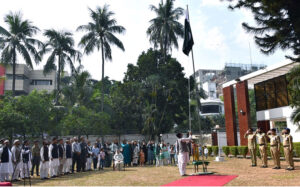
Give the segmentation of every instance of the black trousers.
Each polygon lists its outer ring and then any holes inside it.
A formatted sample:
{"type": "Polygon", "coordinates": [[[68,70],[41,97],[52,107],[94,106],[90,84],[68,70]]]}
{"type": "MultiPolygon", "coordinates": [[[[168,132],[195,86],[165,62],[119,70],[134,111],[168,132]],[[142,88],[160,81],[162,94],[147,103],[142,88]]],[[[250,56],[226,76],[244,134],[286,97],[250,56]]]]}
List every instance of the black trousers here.
{"type": "Polygon", "coordinates": [[[32,177],[34,173],[34,169],[36,168],[36,173],[37,177],[39,174],[39,170],[40,160],[40,156],[33,156],[32,164],[31,173],[32,177]]]}
{"type": "Polygon", "coordinates": [[[98,159],[99,158],[93,158],[93,165],[95,171],[97,169],[98,159]]]}
{"type": "Polygon", "coordinates": [[[79,170],[84,172],[86,167],[86,163],[87,159],[85,155],[80,155],[80,169],[79,170]]]}
{"type": "Polygon", "coordinates": [[[73,153],[72,162],[72,173],[74,173],[75,163],[76,165],[76,171],[79,172],[80,172],[81,164],[80,159],[80,155],[76,154],[78,153],[73,153]]]}

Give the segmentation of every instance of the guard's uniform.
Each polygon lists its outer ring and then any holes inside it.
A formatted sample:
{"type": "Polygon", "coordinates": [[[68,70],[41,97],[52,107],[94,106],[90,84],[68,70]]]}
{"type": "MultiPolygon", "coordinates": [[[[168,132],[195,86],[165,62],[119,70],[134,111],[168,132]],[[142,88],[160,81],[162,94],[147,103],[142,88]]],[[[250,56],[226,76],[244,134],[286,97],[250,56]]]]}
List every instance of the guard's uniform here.
{"type": "Polygon", "coordinates": [[[284,134],[282,135],[283,139],[283,145],[285,158],[288,166],[287,170],[288,169],[294,169],[293,152],[293,140],[291,135],[289,134],[284,134]]]}
{"type": "Polygon", "coordinates": [[[277,135],[269,135],[270,141],[270,149],[271,155],[273,159],[275,167],[280,168],[280,137],[277,135]]]}
{"type": "Polygon", "coordinates": [[[257,133],[256,136],[258,141],[259,149],[260,154],[262,163],[263,166],[266,167],[268,166],[267,159],[267,141],[265,133],[257,133]]]}
{"type": "Polygon", "coordinates": [[[254,134],[245,134],[245,136],[244,137],[248,139],[248,148],[251,155],[252,166],[256,166],[257,165],[256,150],[256,135],[254,134]]]}

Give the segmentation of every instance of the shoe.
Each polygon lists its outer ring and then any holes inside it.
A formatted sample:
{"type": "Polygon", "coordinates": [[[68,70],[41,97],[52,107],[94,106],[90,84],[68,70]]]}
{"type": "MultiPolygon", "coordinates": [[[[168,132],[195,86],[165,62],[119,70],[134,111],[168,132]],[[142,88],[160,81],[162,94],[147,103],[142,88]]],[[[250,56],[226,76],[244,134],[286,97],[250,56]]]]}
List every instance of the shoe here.
{"type": "Polygon", "coordinates": [[[268,168],[268,166],[261,166],[261,168],[268,168]]]}
{"type": "Polygon", "coordinates": [[[256,165],[251,165],[251,167],[256,167],[256,165]]]}

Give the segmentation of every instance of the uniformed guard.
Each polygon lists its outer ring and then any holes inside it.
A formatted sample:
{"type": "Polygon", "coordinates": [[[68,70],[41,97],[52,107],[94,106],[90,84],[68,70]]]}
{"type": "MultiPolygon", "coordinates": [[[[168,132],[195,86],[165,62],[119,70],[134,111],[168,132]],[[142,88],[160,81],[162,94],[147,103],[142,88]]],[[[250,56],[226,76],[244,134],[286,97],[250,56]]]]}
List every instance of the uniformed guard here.
{"type": "Polygon", "coordinates": [[[285,158],[288,166],[286,170],[294,170],[293,153],[293,140],[291,135],[290,134],[290,130],[291,129],[287,128],[282,131],[283,145],[285,158]]]}
{"type": "Polygon", "coordinates": [[[280,166],[280,138],[276,133],[276,129],[274,128],[272,129],[268,132],[268,136],[270,139],[270,149],[271,155],[273,159],[275,167],[272,169],[278,169],[282,168],[280,166]]]}
{"type": "Polygon", "coordinates": [[[256,149],[256,136],[253,132],[253,129],[251,128],[245,133],[244,138],[247,138],[248,140],[248,148],[251,155],[252,167],[256,167],[257,166],[256,149]]]}
{"type": "Polygon", "coordinates": [[[261,128],[258,128],[255,133],[258,141],[260,155],[261,157],[262,164],[261,168],[266,168],[268,167],[267,160],[267,142],[266,135],[261,128]]]}

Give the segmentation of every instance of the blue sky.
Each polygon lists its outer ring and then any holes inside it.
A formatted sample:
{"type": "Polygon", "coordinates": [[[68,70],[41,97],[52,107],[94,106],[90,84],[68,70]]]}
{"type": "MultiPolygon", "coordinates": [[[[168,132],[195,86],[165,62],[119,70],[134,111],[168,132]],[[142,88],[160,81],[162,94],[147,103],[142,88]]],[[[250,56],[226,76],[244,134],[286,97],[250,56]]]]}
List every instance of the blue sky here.
{"type": "MultiPolygon", "coordinates": [[[[101,6],[106,3],[110,5],[111,10],[115,12],[115,16],[119,24],[124,26],[127,30],[125,35],[118,36],[123,41],[126,51],[122,53],[119,49],[113,48],[113,62],[106,62],[105,74],[115,80],[122,80],[128,63],[136,63],[138,57],[143,50],[147,50],[151,46],[146,34],[146,30],[149,25],[149,20],[155,16],[149,9],[150,4],[157,5],[161,0],[55,0],[48,1],[42,0],[10,0],[1,3],[0,10],[0,17],[2,17],[10,11],[21,11],[26,19],[30,20],[42,30],[52,28],[60,30],[66,30],[74,32],[74,37],[76,42],[78,42],[83,33],[75,32],[76,28],[80,25],[85,24],[90,20],[87,7],[95,8],[97,6],[101,6]]],[[[227,7],[229,3],[216,0],[176,0],[175,5],[185,8],[188,3],[189,6],[191,23],[195,44],[194,48],[195,62],[196,69],[222,69],[225,63],[241,63],[250,64],[249,43],[251,48],[253,63],[269,65],[281,62],[285,60],[285,56],[288,52],[279,50],[271,56],[266,56],[261,53],[253,41],[253,36],[245,32],[241,26],[242,22],[254,23],[252,14],[249,11],[243,10],[230,11],[227,7]]],[[[101,56],[100,52],[96,52],[89,56],[84,56],[82,64],[91,73],[92,77],[99,80],[101,77],[101,56]]],[[[178,59],[184,68],[187,75],[192,74],[191,58],[185,56],[181,51],[183,41],[180,40],[179,50],[173,50],[172,56],[178,59]]],[[[41,69],[46,60],[34,68],[41,69]]],[[[44,37],[40,33],[37,37],[44,42],[44,37]]],[[[0,19],[0,25],[6,27],[2,19],[0,19]]],[[[181,22],[184,23],[184,17],[182,17],[181,22]]],[[[21,58],[18,62],[22,63],[21,58]]]]}

